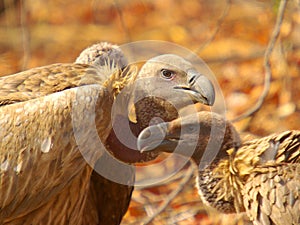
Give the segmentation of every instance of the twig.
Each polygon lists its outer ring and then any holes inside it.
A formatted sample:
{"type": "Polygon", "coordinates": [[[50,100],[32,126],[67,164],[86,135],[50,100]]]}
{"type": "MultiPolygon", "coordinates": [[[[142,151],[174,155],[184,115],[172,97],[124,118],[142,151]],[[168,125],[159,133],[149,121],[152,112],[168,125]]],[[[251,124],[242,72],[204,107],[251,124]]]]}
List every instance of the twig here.
{"type": "Polygon", "coordinates": [[[191,218],[198,214],[200,210],[199,211],[198,207],[193,207],[195,208],[189,208],[191,209],[184,211],[186,212],[182,212],[178,214],[172,215],[171,216],[167,218],[167,220],[166,224],[178,224],[180,222],[191,218]]]}
{"type": "Polygon", "coordinates": [[[170,203],[183,189],[187,183],[191,178],[196,168],[196,166],[192,163],[190,163],[191,165],[185,175],[181,182],[179,183],[178,187],[169,194],[168,198],[164,201],[160,207],[158,207],[157,211],[143,221],[142,224],[146,225],[151,223],[155,218],[158,215],[164,211],[170,203]]]}
{"type": "Polygon", "coordinates": [[[216,27],[213,33],[210,38],[203,43],[199,48],[194,51],[195,53],[196,54],[197,54],[203,50],[206,47],[214,40],[222,25],[225,19],[225,18],[228,14],[231,4],[231,0],[227,0],[226,3],[226,7],[225,7],[221,16],[218,20],[216,24],[216,27]]]}
{"type": "Polygon", "coordinates": [[[22,33],[23,51],[23,57],[22,70],[25,70],[27,67],[30,56],[30,36],[28,27],[27,16],[27,8],[25,0],[21,0],[23,1],[20,1],[20,22],[22,29],[22,33]]]}
{"type": "Polygon", "coordinates": [[[270,57],[273,51],[275,45],[280,33],[280,30],[283,19],[286,6],[287,2],[287,0],[281,0],[280,3],[277,16],[276,23],[269,42],[264,56],[264,63],[265,73],[264,88],[262,92],[262,93],[257,102],[254,106],[244,113],[236,118],[232,120],[232,122],[236,122],[246,118],[253,115],[258,112],[266,98],[269,92],[272,75],[270,64],[270,57]]]}

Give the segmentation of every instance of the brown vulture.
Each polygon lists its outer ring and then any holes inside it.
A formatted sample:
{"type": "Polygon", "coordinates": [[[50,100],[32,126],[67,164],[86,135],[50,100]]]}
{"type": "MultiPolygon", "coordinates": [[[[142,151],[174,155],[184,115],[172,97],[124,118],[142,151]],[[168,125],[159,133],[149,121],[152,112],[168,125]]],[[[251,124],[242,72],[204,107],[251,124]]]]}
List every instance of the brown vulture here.
{"type": "Polygon", "coordinates": [[[158,154],[135,152],[136,141],[135,136],[148,125],[152,117],[159,117],[167,122],[178,117],[177,109],[197,101],[211,106],[214,101],[214,89],[210,81],[204,76],[198,73],[189,62],[176,55],[160,55],[144,62],[133,63],[128,65],[123,54],[116,46],[101,43],[83,51],[74,64],[55,64],[32,69],[0,78],[0,224],[119,224],[128,207],[134,181],[134,169],[128,166],[126,170],[116,172],[113,168],[118,168],[119,161],[110,159],[113,156],[124,163],[130,163],[147,161],[155,158],[158,154]],[[120,132],[128,142],[124,143],[119,139],[120,132]],[[120,180],[110,180],[110,175],[117,176],[120,180]],[[127,125],[131,128],[132,134],[128,136],[127,125]],[[95,171],[104,171],[105,177],[95,172],[95,171]],[[155,97],[165,91],[166,95],[155,97]]]}
{"type": "Polygon", "coordinates": [[[199,166],[199,171],[196,183],[201,200],[206,204],[224,213],[234,213],[245,212],[251,221],[255,224],[300,224],[300,130],[288,131],[240,143],[239,135],[231,124],[220,115],[208,112],[200,112],[196,114],[151,126],[141,132],[138,138],[138,147],[143,152],[173,152],[191,157],[199,166]],[[206,163],[202,166],[203,156],[207,153],[215,152],[214,157],[205,159],[206,163]]]}

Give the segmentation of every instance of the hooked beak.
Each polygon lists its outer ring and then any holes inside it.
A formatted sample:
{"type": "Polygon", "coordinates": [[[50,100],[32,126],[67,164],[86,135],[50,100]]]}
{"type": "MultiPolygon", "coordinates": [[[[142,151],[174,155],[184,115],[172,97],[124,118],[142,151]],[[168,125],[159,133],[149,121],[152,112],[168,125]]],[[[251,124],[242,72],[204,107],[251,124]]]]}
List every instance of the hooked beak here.
{"type": "Polygon", "coordinates": [[[173,152],[176,147],[177,147],[179,140],[180,134],[169,134],[168,131],[168,123],[161,123],[159,124],[150,126],[144,129],[139,135],[137,141],[137,148],[142,152],[147,152],[151,151],[160,152],[173,152]]]}
{"type": "Polygon", "coordinates": [[[187,81],[188,85],[178,85],[173,89],[177,89],[185,92],[190,95],[195,103],[199,102],[206,105],[211,106],[214,104],[215,100],[215,91],[214,87],[212,83],[208,78],[203,75],[199,74],[197,71],[193,70],[189,70],[187,74],[187,81]]]}

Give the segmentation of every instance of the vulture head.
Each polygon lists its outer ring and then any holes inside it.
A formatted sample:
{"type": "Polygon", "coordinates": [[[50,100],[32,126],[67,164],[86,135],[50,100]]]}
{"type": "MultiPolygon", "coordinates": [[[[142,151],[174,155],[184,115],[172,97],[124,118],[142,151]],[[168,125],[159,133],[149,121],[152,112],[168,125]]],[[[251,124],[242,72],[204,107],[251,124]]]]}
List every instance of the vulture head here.
{"type": "Polygon", "coordinates": [[[113,129],[106,142],[108,150],[119,160],[130,163],[148,161],[153,159],[157,156],[157,152],[146,152],[142,153],[137,150],[136,139],[140,132],[151,124],[160,122],[174,120],[179,116],[178,111],[185,106],[199,102],[210,106],[214,104],[215,96],[215,90],[210,80],[199,72],[186,60],[176,55],[170,54],[165,54],[153,58],[138,66],[135,64],[127,66],[123,71],[136,69],[136,78],[123,89],[117,97],[115,103],[116,107],[113,111],[114,116],[113,123],[113,129]]]}
{"type": "Polygon", "coordinates": [[[196,114],[191,114],[187,116],[173,120],[174,121],[156,124],[148,127],[141,132],[138,138],[137,144],[138,148],[141,152],[165,152],[174,153],[172,152],[191,157],[199,165],[205,151],[214,152],[212,155],[216,156],[216,161],[222,158],[227,154],[225,150],[238,147],[240,143],[239,135],[233,126],[220,115],[210,112],[203,111],[196,114]]]}
{"type": "MultiPolygon", "coordinates": [[[[147,78],[155,76],[157,78],[161,81],[160,87],[166,87],[164,86],[172,81],[172,88],[175,90],[182,91],[186,93],[196,102],[200,102],[207,105],[212,106],[215,100],[215,91],[213,86],[209,79],[204,76],[205,75],[199,73],[192,65],[192,64],[181,57],[173,54],[165,54],[153,58],[146,62],[140,70],[138,78],[147,78]]],[[[148,84],[147,87],[148,95],[158,89],[154,85],[148,84]]],[[[178,91],[175,97],[182,97],[178,91]]],[[[168,93],[166,94],[170,95],[173,93],[168,93]]]]}
{"type": "MultiPolygon", "coordinates": [[[[171,54],[165,54],[153,58],[147,61],[141,68],[134,83],[133,91],[131,90],[132,97],[129,106],[133,106],[137,118],[136,119],[140,124],[141,128],[144,128],[148,126],[151,119],[155,117],[159,117],[164,121],[169,121],[178,117],[178,109],[191,104],[199,102],[211,106],[214,104],[215,98],[215,90],[210,80],[195,69],[191,64],[191,63],[179,56],[171,54]]],[[[132,108],[130,108],[128,112],[132,112],[132,108]]]]}

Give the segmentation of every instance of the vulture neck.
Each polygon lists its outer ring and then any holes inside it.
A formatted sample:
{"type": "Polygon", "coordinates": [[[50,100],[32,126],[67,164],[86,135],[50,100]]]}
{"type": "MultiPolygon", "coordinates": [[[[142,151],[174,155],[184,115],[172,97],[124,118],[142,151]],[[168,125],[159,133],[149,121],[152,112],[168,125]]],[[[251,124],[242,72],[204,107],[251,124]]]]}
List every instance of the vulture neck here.
{"type": "Polygon", "coordinates": [[[116,158],[121,161],[127,163],[132,163],[148,161],[148,154],[143,154],[136,150],[132,147],[127,146],[136,146],[136,141],[135,139],[138,135],[140,131],[137,124],[131,123],[126,117],[118,115],[114,121],[113,127],[106,141],[105,146],[108,151],[116,158]],[[124,141],[124,137],[126,140],[126,144],[122,143],[122,138],[124,141]],[[130,131],[128,131],[128,123],[129,125],[130,131]],[[120,135],[123,135],[121,140],[120,135]]]}
{"type": "Polygon", "coordinates": [[[192,156],[193,160],[195,161],[197,165],[200,165],[200,161],[201,161],[205,151],[217,151],[217,153],[212,155],[216,157],[207,160],[212,164],[210,165],[214,167],[220,160],[228,157],[227,150],[234,148],[238,148],[240,145],[240,138],[238,133],[232,124],[224,118],[220,117],[215,114],[209,114],[202,112],[199,117],[200,125],[200,131],[196,148],[192,156]]]}
{"type": "Polygon", "coordinates": [[[178,118],[178,113],[176,109],[172,104],[165,100],[161,98],[150,96],[144,98],[140,101],[135,104],[136,118],[137,122],[136,125],[139,129],[139,133],[144,129],[150,125],[158,124],[159,123],[164,122],[168,122],[178,118]]]}
{"type": "Polygon", "coordinates": [[[109,152],[115,157],[119,160],[126,163],[135,163],[151,161],[157,157],[158,153],[150,152],[146,152],[142,153],[139,151],[137,149],[136,139],[140,133],[143,129],[149,126],[149,123],[153,124],[158,123],[162,121],[170,121],[178,117],[177,111],[174,106],[167,102],[162,99],[154,97],[146,97],[140,101],[135,104],[136,123],[131,122],[127,117],[129,116],[119,115],[115,118],[113,126],[114,128],[119,130],[118,135],[120,132],[125,136],[127,143],[134,148],[127,147],[129,146],[124,144],[118,138],[114,129],[112,129],[106,141],[106,147],[109,152]],[[129,123],[130,131],[128,131],[128,125],[129,123]]]}

